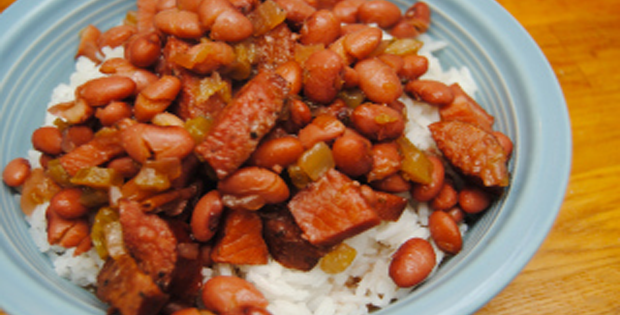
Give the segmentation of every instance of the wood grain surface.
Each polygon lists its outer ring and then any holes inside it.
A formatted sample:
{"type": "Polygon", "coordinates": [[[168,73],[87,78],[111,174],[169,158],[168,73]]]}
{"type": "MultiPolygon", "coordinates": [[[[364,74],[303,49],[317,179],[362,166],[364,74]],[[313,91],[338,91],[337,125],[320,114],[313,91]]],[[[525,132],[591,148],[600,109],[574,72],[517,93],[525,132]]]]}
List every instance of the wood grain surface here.
{"type": "MultiPolygon", "coordinates": [[[[502,292],[476,313],[477,315],[520,314],[598,314],[620,314],[620,117],[620,21],[620,1],[616,0],[496,0],[521,23],[543,50],[554,70],[564,91],[571,120],[573,136],[573,165],[565,200],[554,226],[546,240],[528,265],[502,292]]],[[[0,0],[0,12],[10,4],[12,0],[0,0]]]]}

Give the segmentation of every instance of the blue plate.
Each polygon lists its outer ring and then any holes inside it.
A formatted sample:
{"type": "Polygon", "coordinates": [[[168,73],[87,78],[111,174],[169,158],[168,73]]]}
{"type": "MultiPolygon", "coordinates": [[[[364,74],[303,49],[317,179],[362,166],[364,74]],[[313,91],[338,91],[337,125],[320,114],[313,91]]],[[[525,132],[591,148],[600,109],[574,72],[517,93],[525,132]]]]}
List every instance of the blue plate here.
{"type": "MultiPolygon", "coordinates": [[[[539,48],[519,24],[493,0],[428,0],[433,12],[433,24],[429,34],[451,45],[438,56],[444,65],[468,66],[481,89],[475,98],[496,118],[496,128],[509,135],[515,141],[515,152],[511,163],[512,183],[507,192],[470,230],[466,236],[463,251],[443,264],[437,274],[407,297],[376,314],[404,315],[409,314],[465,314],[474,312],[505,287],[522,269],[539,247],[552,225],[563,200],[569,174],[571,158],[570,125],[563,95],[552,70],[539,48]]],[[[30,134],[43,123],[47,103],[54,87],[62,82],[67,82],[74,67],[73,58],[77,45],[79,31],[91,23],[104,30],[119,23],[128,9],[134,8],[132,1],[121,0],[103,1],[65,0],[20,0],[0,15],[0,145],[1,149],[0,166],[4,167],[11,159],[25,155],[30,147],[30,134]]],[[[38,252],[27,231],[27,226],[13,191],[3,185],[1,190],[0,233],[0,307],[12,314],[105,314],[106,307],[92,294],[55,275],[49,259],[38,252]]],[[[397,2],[404,9],[410,5],[405,1],[397,2]]]]}

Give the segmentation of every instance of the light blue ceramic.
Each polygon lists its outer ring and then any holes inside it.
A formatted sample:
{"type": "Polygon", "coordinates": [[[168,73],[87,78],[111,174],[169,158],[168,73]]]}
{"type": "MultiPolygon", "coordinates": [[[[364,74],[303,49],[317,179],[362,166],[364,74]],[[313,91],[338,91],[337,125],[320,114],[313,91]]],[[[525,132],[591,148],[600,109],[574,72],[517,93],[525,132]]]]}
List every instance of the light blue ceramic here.
{"type": "MultiPolygon", "coordinates": [[[[427,0],[433,10],[433,24],[430,35],[448,41],[451,47],[439,54],[442,62],[448,65],[464,65],[470,68],[480,87],[476,98],[496,119],[496,127],[509,135],[515,141],[515,154],[510,165],[513,176],[512,183],[505,196],[472,227],[466,238],[463,251],[445,263],[436,275],[405,299],[377,313],[393,315],[424,314],[466,314],[474,312],[500,291],[517,275],[539,247],[552,225],[562,202],[569,175],[571,156],[570,126],[563,95],[552,70],[538,47],[520,25],[493,0],[427,0]]],[[[73,68],[73,57],[78,41],[78,32],[89,23],[105,29],[119,23],[127,10],[134,7],[133,1],[117,0],[20,0],[0,15],[0,166],[4,167],[13,158],[26,155],[30,145],[30,135],[43,121],[45,108],[54,87],[61,82],[67,82],[73,68]]],[[[79,315],[88,314],[105,314],[105,306],[90,293],[55,275],[49,260],[38,252],[27,231],[27,227],[13,192],[3,185],[0,194],[0,307],[14,315],[47,314],[79,315]]],[[[406,1],[401,1],[402,9],[409,6],[406,1]]]]}

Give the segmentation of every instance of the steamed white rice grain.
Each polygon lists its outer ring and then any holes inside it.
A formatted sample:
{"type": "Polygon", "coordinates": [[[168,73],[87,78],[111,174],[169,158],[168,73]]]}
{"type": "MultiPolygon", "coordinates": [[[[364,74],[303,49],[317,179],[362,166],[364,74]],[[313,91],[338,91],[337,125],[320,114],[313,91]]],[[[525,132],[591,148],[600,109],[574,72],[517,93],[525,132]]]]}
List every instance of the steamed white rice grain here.
{"type": "MultiPolygon", "coordinates": [[[[233,266],[226,264],[219,264],[201,271],[205,281],[216,275],[239,275],[251,282],[261,291],[270,302],[268,310],[275,315],[348,315],[368,314],[367,305],[384,307],[408,294],[412,290],[398,288],[389,277],[388,270],[391,256],[403,242],[413,237],[430,239],[430,233],[427,226],[430,210],[427,204],[410,203],[397,222],[384,222],[379,225],[344,242],[357,251],[357,256],[345,272],[334,275],[326,274],[318,266],[307,273],[285,268],[272,259],[268,264],[259,266],[233,266]]],[[[45,210],[48,205],[40,205],[28,219],[32,238],[41,251],[49,256],[57,273],[80,286],[91,286],[96,284],[96,276],[103,263],[94,249],[77,257],[73,257],[73,249],[68,250],[47,244],[45,210]]],[[[449,84],[458,82],[469,95],[475,95],[477,88],[467,67],[444,69],[433,54],[447,45],[424,35],[420,38],[426,43],[419,53],[429,58],[429,70],[422,78],[438,80],[449,84]]],[[[422,150],[432,149],[435,145],[426,126],[440,119],[435,107],[404,97],[400,99],[406,104],[408,119],[405,136],[422,150]]],[[[61,84],[54,89],[49,106],[73,100],[75,88],[89,80],[103,76],[95,64],[86,58],[80,57],[75,64],[76,70],[71,76],[69,82],[61,84]]],[[[123,57],[122,48],[112,49],[104,48],[106,58],[123,57]]],[[[29,155],[32,165],[38,165],[38,152],[32,151],[29,155]]],[[[444,254],[435,247],[438,264],[443,260],[444,254]]],[[[57,118],[47,114],[45,125],[51,124],[57,118]]],[[[468,226],[461,224],[461,230],[464,234],[468,226]]]]}

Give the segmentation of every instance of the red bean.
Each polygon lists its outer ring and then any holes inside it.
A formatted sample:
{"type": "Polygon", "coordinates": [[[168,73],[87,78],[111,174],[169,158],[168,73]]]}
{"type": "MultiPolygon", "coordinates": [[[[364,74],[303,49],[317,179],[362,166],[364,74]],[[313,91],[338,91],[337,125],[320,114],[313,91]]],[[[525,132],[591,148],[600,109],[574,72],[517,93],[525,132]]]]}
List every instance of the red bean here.
{"type": "Polygon", "coordinates": [[[338,54],[330,50],[321,50],[312,54],[307,60],[305,64],[304,91],[305,96],[314,101],[325,104],[332,102],[342,87],[342,79],[344,72],[344,65],[342,60],[338,54]]]}
{"type": "Polygon", "coordinates": [[[446,213],[448,213],[456,223],[460,223],[461,222],[465,219],[465,215],[464,211],[457,206],[454,207],[446,211],[446,213]]]}
{"type": "Polygon", "coordinates": [[[63,139],[61,145],[63,152],[69,152],[78,147],[90,141],[94,137],[94,133],[90,127],[78,125],[74,125],[65,130],[63,134],[63,139]]]}
{"type": "Polygon", "coordinates": [[[404,19],[406,19],[408,23],[414,25],[418,32],[422,33],[426,32],[430,25],[431,19],[431,12],[429,6],[424,1],[419,1],[414,4],[405,12],[404,19]]]}
{"type": "Polygon", "coordinates": [[[447,210],[455,206],[458,202],[458,192],[454,188],[452,184],[448,182],[444,182],[443,186],[437,195],[431,201],[430,205],[432,209],[437,210],[447,210]]]}
{"type": "Polygon", "coordinates": [[[3,180],[5,184],[11,187],[18,187],[24,184],[26,180],[29,176],[31,172],[31,167],[29,161],[23,158],[15,158],[8,163],[5,167],[3,171],[3,180]]]}
{"type": "Polygon", "coordinates": [[[440,106],[444,106],[452,103],[454,99],[454,95],[450,87],[440,81],[430,80],[414,80],[406,83],[405,90],[415,99],[420,100],[432,105],[440,106]]]}
{"type": "Polygon", "coordinates": [[[395,71],[389,66],[377,58],[371,58],[360,61],[355,65],[355,69],[358,73],[360,78],[359,86],[366,95],[369,100],[376,103],[381,103],[388,104],[399,98],[402,94],[403,88],[399,78],[395,71]]]}
{"type": "Polygon", "coordinates": [[[370,103],[366,103],[359,106],[354,110],[351,116],[351,121],[356,130],[371,140],[383,141],[396,139],[401,135],[405,128],[405,124],[403,116],[395,110],[389,107],[370,103]]]}
{"type": "Polygon", "coordinates": [[[136,83],[129,78],[122,76],[114,75],[112,76],[104,77],[91,80],[79,87],[77,92],[81,98],[82,98],[91,106],[101,106],[106,105],[113,101],[120,101],[132,95],[136,89],[136,83]]]}
{"type": "Polygon", "coordinates": [[[406,80],[415,80],[417,79],[428,71],[428,60],[426,57],[418,55],[407,55],[402,57],[403,59],[403,65],[402,69],[398,72],[398,76],[406,80]]]}
{"type": "Polygon", "coordinates": [[[140,163],[144,163],[154,152],[156,160],[168,157],[175,157],[181,159],[192,153],[195,143],[189,132],[182,127],[176,126],[160,126],[138,123],[124,129],[121,136],[121,143],[127,154],[140,163]]]}
{"type": "Polygon", "coordinates": [[[200,198],[193,210],[190,224],[191,226],[192,233],[195,239],[201,242],[205,242],[211,239],[215,234],[219,225],[221,215],[224,209],[220,195],[217,190],[213,190],[200,198]]]}
{"type": "Polygon", "coordinates": [[[45,126],[37,129],[32,133],[31,139],[34,149],[47,154],[52,155],[57,155],[62,153],[62,133],[58,128],[50,126],[45,126]]]}
{"type": "Polygon", "coordinates": [[[125,178],[132,178],[139,173],[140,169],[140,165],[130,157],[121,157],[113,160],[108,163],[107,167],[114,170],[120,174],[125,178]]]}
{"type": "Polygon", "coordinates": [[[362,60],[368,56],[378,47],[381,42],[382,38],[382,32],[380,29],[373,27],[366,27],[358,31],[345,36],[343,44],[345,49],[348,54],[352,56],[358,60],[362,60]]]}
{"type": "Polygon", "coordinates": [[[414,286],[422,282],[430,275],[436,264],[436,256],[433,248],[429,242],[420,238],[412,238],[401,245],[394,255],[389,267],[389,274],[392,280],[400,287],[406,288],[414,286]]]}
{"type": "Polygon", "coordinates": [[[337,168],[346,174],[352,177],[360,176],[367,173],[372,169],[373,163],[373,159],[371,155],[371,144],[369,140],[351,130],[347,130],[344,135],[336,139],[332,147],[332,154],[337,168]]]}
{"type": "Polygon", "coordinates": [[[220,314],[231,314],[234,312],[240,312],[249,307],[266,308],[268,303],[264,296],[252,284],[245,280],[234,276],[217,276],[210,279],[203,285],[202,292],[202,301],[206,308],[220,314]]]}
{"type": "Polygon", "coordinates": [[[358,16],[359,7],[367,1],[365,0],[344,0],[339,2],[334,6],[332,11],[337,18],[343,23],[352,24],[350,23],[355,23],[358,21],[357,14],[358,16]]]}
{"type": "Polygon", "coordinates": [[[299,63],[294,60],[286,62],[276,68],[276,72],[284,78],[289,84],[289,95],[297,95],[301,91],[303,83],[303,70],[299,64],[299,63]]]}
{"type": "Polygon", "coordinates": [[[128,104],[124,102],[120,102],[114,101],[104,107],[100,107],[96,109],[95,115],[99,120],[103,126],[111,126],[125,118],[131,118],[133,114],[132,107],[128,104]]]}
{"type": "Polygon", "coordinates": [[[403,57],[397,55],[391,54],[383,54],[378,57],[382,62],[383,62],[393,68],[396,73],[400,76],[400,74],[405,64],[403,58],[403,57]]]}
{"type": "Polygon", "coordinates": [[[403,193],[409,191],[411,188],[411,183],[403,178],[403,176],[398,173],[396,173],[382,179],[374,181],[370,183],[373,188],[386,192],[395,193],[403,193]]]}
{"type": "Polygon", "coordinates": [[[128,41],[130,37],[134,35],[137,31],[136,27],[131,25],[120,25],[111,28],[103,33],[101,35],[98,40],[98,46],[101,48],[106,47],[110,47],[114,48],[122,45],[128,41]]]}
{"type": "Polygon", "coordinates": [[[429,229],[433,240],[439,249],[450,254],[457,254],[462,248],[462,237],[458,226],[452,217],[447,213],[443,211],[434,211],[429,217],[429,229]]]}
{"type": "Polygon", "coordinates": [[[83,216],[88,212],[88,208],[81,204],[80,199],[82,195],[82,190],[79,188],[65,188],[54,195],[50,201],[49,207],[55,212],[62,217],[66,219],[75,219],[79,218],[83,216]]]}
{"type": "Polygon", "coordinates": [[[459,193],[458,200],[461,209],[467,213],[477,213],[482,211],[489,207],[491,201],[491,197],[488,193],[481,189],[477,187],[472,186],[468,186],[463,188],[459,193]]]}
{"type": "Polygon", "coordinates": [[[283,137],[267,140],[261,143],[253,153],[249,160],[250,164],[272,170],[279,173],[285,168],[292,164],[296,163],[305,150],[301,142],[296,137],[290,136],[283,137]]]}
{"type": "Polygon", "coordinates": [[[287,21],[292,22],[294,25],[299,26],[315,12],[316,12],[316,9],[303,0],[274,0],[279,6],[287,12],[287,21]]]}
{"type": "Polygon", "coordinates": [[[164,33],[185,39],[199,39],[203,34],[203,32],[198,14],[193,12],[174,9],[169,9],[157,13],[154,18],[155,27],[164,33]]]}
{"type": "Polygon", "coordinates": [[[168,75],[164,75],[157,81],[145,88],[138,96],[134,104],[134,114],[137,120],[141,122],[146,122],[152,120],[155,115],[163,112],[175,99],[182,87],[181,81],[176,77],[168,75]]]}
{"type": "Polygon", "coordinates": [[[125,58],[134,65],[141,68],[145,68],[149,67],[159,60],[161,53],[161,41],[157,33],[153,32],[152,33],[140,34],[133,36],[128,42],[125,51],[125,58]]]}
{"type": "Polygon", "coordinates": [[[313,13],[304,23],[300,31],[300,42],[305,45],[309,45],[322,44],[327,46],[337,39],[340,35],[340,23],[337,18],[333,15],[331,11],[325,10],[320,10],[313,13]]]}
{"type": "Polygon", "coordinates": [[[386,29],[395,25],[401,19],[401,11],[397,5],[387,0],[370,0],[361,5],[358,10],[358,18],[361,22],[369,24],[372,23],[377,23],[379,27],[386,29]]]}
{"type": "Polygon", "coordinates": [[[383,179],[397,173],[401,167],[401,157],[398,146],[395,142],[385,142],[373,145],[372,150],[372,159],[373,157],[372,169],[367,177],[370,182],[383,179]]]}
{"type": "Polygon", "coordinates": [[[224,205],[230,208],[242,208],[248,210],[257,210],[266,204],[274,204],[282,202],[288,199],[290,195],[288,187],[282,178],[277,174],[264,168],[250,166],[238,170],[233,174],[218,182],[218,189],[222,195],[224,205]]]}
{"type": "Polygon", "coordinates": [[[409,23],[407,19],[402,18],[399,22],[390,29],[390,34],[394,37],[399,39],[408,38],[414,38],[421,34],[412,23],[409,23]]]}
{"type": "Polygon", "coordinates": [[[310,109],[307,104],[300,100],[295,99],[290,102],[290,119],[297,127],[302,128],[312,121],[312,114],[310,109]]]}
{"type": "Polygon", "coordinates": [[[431,176],[431,183],[427,184],[421,184],[417,183],[413,185],[411,192],[413,198],[420,202],[425,202],[429,201],[435,197],[439,192],[443,186],[445,174],[445,169],[442,162],[439,158],[435,156],[429,155],[428,158],[433,164],[433,168],[431,176]]]}

